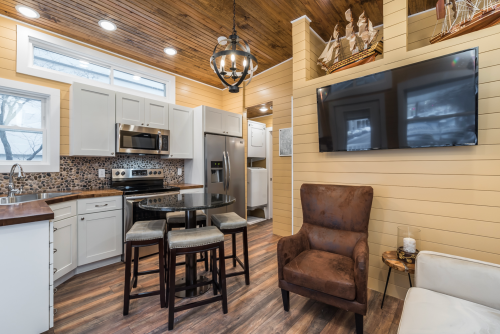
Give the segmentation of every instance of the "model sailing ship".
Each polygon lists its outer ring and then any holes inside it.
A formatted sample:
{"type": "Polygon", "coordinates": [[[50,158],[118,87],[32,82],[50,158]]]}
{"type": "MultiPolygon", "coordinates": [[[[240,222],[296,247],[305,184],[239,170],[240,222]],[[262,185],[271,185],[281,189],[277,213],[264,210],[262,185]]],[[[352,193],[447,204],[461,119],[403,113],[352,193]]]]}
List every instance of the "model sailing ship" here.
{"type": "Polygon", "coordinates": [[[329,74],[338,71],[374,61],[376,56],[382,53],[383,49],[382,41],[375,42],[378,32],[374,29],[371,21],[367,19],[364,12],[361,14],[357,23],[358,29],[358,34],[354,30],[354,22],[351,11],[349,8],[345,13],[345,17],[349,23],[346,27],[346,35],[345,37],[349,44],[350,55],[343,55],[341,41],[338,30],[338,24],[336,25],[332,36],[326,46],[324,50],[318,58],[318,65],[329,74]]]}
{"type": "Polygon", "coordinates": [[[472,32],[493,26],[500,23],[500,2],[497,0],[439,0],[436,4],[436,12],[438,20],[444,18],[442,29],[440,33],[431,37],[430,42],[432,44],[466,34],[472,32]]]}

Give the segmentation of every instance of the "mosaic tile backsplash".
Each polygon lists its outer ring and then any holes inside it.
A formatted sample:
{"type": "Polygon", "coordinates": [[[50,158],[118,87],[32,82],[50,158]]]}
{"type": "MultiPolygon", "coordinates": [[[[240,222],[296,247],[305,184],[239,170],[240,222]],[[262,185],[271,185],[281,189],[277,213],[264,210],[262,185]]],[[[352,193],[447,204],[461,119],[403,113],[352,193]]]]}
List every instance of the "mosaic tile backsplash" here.
{"type": "MultiPolygon", "coordinates": [[[[30,193],[46,191],[88,190],[108,188],[111,183],[111,169],[116,168],[159,168],[163,169],[165,186],[169,183],[180,183],[184,182],[184,160],[161,159],[155,156],[124,156],[126,155],[112,158],[104,157],[60,157],[60,172],[50,173],[27,173],[23,181],[18,181],[15,176],[15,187],[24,186],[23,193],[30,193]],[[106,169],[106,178],[98,178],[98,169],[106,169]],[[182,168],[182,175],[177,175],[178,168],[182,168]]],[[[9,178],[8,174],[0,173],[0,195],[6,195],[9,178]]]]}

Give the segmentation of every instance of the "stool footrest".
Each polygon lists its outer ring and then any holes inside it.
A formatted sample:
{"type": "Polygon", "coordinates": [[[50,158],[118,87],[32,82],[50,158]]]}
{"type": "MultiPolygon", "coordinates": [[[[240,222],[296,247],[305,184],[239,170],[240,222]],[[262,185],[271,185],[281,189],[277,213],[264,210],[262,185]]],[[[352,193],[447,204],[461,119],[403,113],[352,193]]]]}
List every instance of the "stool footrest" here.
{"type": "Polygon", "coordinates": [[[214,282],[212,281],[203,281],[195,284],[191,285],[187,287],[186,286],[182,286],[178,287],[176,285],[175,292],[183,291],[185,290],[199,287],[212,284],[214,282]]]}
{"type": "Polygon", "coordinates": [[[222,301],[222,295],[218,295],[218,296],[207,299],[201,301],[195,302],[180,306],[174,308],[174,311],[177,312],[181,311],[200,306],[219,301],[222,301]]]}
{"type": "Polygon", "coordinates": [[[159,273],[159,269],[155,269],[157,270],[152,270],[139,272],[138,271],[137,276],[147,275],[152,274],[159,273]]]}
{"type": "Polygon", "coordinates": [[[230,273],[226,273],[226,277],[231,277],[240,275],[244,275],[245,273],[245,271],[239,271],[241,272],[230,273]]]}
{"type": "Polygon", "coordinates": [[[139,298],[152,296],[161,294],[160,293],[160,292],[158,289],[157,291],[147,292],[136,294],[131,294],[129,298],[131,299],[135,299],[139,298]]]}

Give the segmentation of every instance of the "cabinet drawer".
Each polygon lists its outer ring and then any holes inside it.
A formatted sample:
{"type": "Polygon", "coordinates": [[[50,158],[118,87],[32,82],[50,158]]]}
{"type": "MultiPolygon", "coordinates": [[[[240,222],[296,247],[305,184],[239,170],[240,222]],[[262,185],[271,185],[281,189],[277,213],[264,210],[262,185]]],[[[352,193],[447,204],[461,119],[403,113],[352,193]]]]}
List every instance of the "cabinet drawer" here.
{"type": "Polygon", "coordinates": [[[54,217],[53,221],[58,221],[72,216],[76,216],[77,212],[77,204],[75,200],[71,201],[65,202],[49,205],[49,206],[54,213],[54,217]]]}
{"type": "Polygon", "coordinates": [[[122,209],[122,196],[115,196],[113,197],[105,197],[91,198],[78,200],[77,211],[78,215],[108,211],[122,209]]]}
{"type": "Polygon", "coordinates": [[[197,193],[203,193],[205,192],[204,188],[196,188],[192,189],[188,189],[180,190],[180,194],[197,193]]]}

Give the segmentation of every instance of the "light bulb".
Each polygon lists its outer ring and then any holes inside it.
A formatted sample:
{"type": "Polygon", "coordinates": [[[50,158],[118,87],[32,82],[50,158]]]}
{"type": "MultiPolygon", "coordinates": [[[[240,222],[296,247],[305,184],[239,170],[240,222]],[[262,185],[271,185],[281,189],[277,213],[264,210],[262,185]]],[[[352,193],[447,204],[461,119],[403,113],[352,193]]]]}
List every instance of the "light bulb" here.
{"type": "Polygon", "coordinates": [[[246,67],[247,66],[247,62],[246,57],[243,61],[243,67],[246,67]]]}
{"type": "Polygon", "coordinates": [[[231,61],[234,62],[235,60],[235,55],[233,54],[231,54],[231,61]]]}
{"type": "Polygon", "coordinates": [[[225,62],[223,58],[220,63],[221,68],[224,68],[225,62]]]}

